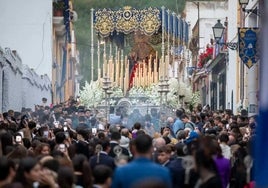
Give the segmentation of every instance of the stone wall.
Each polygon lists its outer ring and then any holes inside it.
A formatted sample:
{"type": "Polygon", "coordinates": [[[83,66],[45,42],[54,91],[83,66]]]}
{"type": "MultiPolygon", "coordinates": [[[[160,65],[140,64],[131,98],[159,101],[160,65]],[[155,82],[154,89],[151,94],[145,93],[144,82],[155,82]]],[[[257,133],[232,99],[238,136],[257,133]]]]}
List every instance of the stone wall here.
{"type": "Polygon", "coordinates": [[[49,100],[47,104],[51,104],[51,82],[47,75],[37,75],[35,71],[31,69],[26,65],[22,64],[22,62],[19,56],[16,51],[12,51],[7,47],[4,51],[0,46],[0,111],[4,112],[10,109],[17,111],[21,111],[22,107],[29,108],[33,109],[35,104],[41,104],[43,96],[49,100]]]}

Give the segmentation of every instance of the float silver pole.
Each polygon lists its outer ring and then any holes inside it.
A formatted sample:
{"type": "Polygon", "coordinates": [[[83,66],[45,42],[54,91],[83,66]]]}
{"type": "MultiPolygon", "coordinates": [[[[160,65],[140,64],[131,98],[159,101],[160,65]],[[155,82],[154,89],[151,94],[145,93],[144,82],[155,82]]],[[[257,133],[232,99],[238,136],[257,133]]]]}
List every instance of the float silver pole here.
{"type": "Polygon", "coordinates": [[[93,29],[94,25],[93,27],[94,14],[94,10],[92,7],[91,12],[91,81],[95,81],[93,79],[95,78],[93,77],[94,71],[94,42],[93,37],[94,27],[93,29]]]}

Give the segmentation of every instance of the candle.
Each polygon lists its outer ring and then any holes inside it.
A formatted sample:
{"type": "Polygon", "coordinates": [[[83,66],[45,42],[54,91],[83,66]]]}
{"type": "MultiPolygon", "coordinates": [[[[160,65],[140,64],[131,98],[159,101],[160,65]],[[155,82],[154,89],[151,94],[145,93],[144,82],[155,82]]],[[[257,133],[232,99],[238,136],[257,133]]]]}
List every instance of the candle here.
{"type": "Polygon", "coordinates": [[[147,86],[147,76],[148,72],[147,71],[147,67],[145,61],[143,62],[144,68],[143,74],[144,82],[144,86],[147,86]]]}
{"type": "Polygon", "coordinates": [[[126,94],[128,87],[127,77],[125,77],[124,80],[124,94],[126,94]]]}
{"type": "Polygon", "coordinates": [[[117,59],[115,59],[116,63],[115,61],[116,65],[116,81],[115,81],[117,86],[119,86],[119,78],[120,72],[119,61],[118,63],[117,59]]]}
{"type": "Polygon", "coordinates": [[[137,86],[141,86],[141,63],[139,63],[138,66],[138,73],[139,85],[137,86]]]}
{"type": "Polygon", "coordinates": [[[112,82],[115,82],[115,63],[113,58],[111,58],[112,60],[112,76],[111,74],[112,80],[111,78],[112,82]]]}
{"type": "Polygon", "coordinates": [[[128,61],[126,56],[125,58],[125,62],[127,62],[126,64],[126,68],[125,72],[126,70],[125,74],[127,86],[126,90],[127,89],[129,89],[129,59],[128,61]]]}
{"type": "Polygon", "coordinates": [[[123,90],[123,74],[124,68],[123,61],[121,58],[121,64],[120,71],[121,69],[120,74],[120,86],[123,90]]]}
{"type": "Polygon", "coordinates": [[[105,71],[104,62],[103,64],[102,72],[102,76],[103,76],[105,71]]]}
{"type": "Polygon", "coordinates": [[[100,80],[101,76],[101,70],[102,69],[98,68],[98,80],[100,80]]]}

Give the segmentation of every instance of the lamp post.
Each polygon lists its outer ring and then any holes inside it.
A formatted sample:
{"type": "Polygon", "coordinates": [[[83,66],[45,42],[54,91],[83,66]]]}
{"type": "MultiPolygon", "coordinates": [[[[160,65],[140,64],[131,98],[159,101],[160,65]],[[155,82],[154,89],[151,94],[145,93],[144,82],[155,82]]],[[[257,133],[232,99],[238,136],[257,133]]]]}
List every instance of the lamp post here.
{"type": "Polygon", "coordinates": [[[247,6],[249,2],[249,0],[239,0],[239,4],[242,6],[247,6]]]}
{"type": "Polygon", "coordinates": [[[164,80],[164,82],[163,86],[164,86],[163,90],[165,98],[165,105],[167,102],[167,94],[169,91],[169,85],[168,81],[169,81],[168,77],[166,76],[164,80]]]}
{"type": "Polygon", "coordinates": [[[169,88],[168,79],[166,76],[165,78],[161,77],[159,81],[158,88],[159,86],[158,91],[160,95],[160,112],[163,107],[163,93],[165,98],[164,102],[167,103],[167,93],[169,92],[169,88]]]}
{"type": "Polygon", "coordinates": [[[220,42],[221,39],[223,35],[225,28],[220,21],[219,19],[216,24],[212,27],[214,37],[217,44],[224,45],[228,47],[228,48],[232,50],[236,50],[238,47],[238,43],[236,42],[230,42],[224,43],[226,42],[220,42]]]}
{"type": "Polygon", "coordinates": [[[106,73],[105,76],[103,78],[102,85],[103,83],[102,88],[104,91],[105,95],[105,99],[106,115],[108,123],[110,118],[108,117],[110,116],[109,113],[110,103],[109,99],[110,101],[110,96],[112,93],[111,86],[112,82],[111,82],[109,77],[107,75],[106,73]]]}
{"type": "Polygon", "coordinates": [[[158,84],[158,91],[160,95],[160,112],[162,107],[163,93],[163,77],[161,77],[158,84]]]}
{"type": "Polygon", "coordinates": [[[243,12],[250,13],[252,13],[258,16],[260,16],[259,12],[257,8],[253,9],[246,9],[245,7],[248,5],[249,1],[250,0],[239,0],[239,3],[241,7],[243,12]]]}
{"type": "Polygon", "coordinates": [[[111,87],[108,91],[107,89],[107,104],[108,102],[107,109],[107,121],[110,122],[110,97],[113,92],[112,93],[111,87]]]}

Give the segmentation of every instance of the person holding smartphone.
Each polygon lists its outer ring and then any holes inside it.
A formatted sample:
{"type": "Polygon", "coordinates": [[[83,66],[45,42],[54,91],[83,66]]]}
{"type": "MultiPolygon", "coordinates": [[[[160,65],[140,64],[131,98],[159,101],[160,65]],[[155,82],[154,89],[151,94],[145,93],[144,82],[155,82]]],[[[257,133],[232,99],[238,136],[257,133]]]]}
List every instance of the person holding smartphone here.
{"type": "Polygon", "coordinates": [[[17,133],[16,133],[14,137],[15,143],[18,144],[22,144],[23,142],[22,143],[22,138],[21,134],[17,133]]]}

